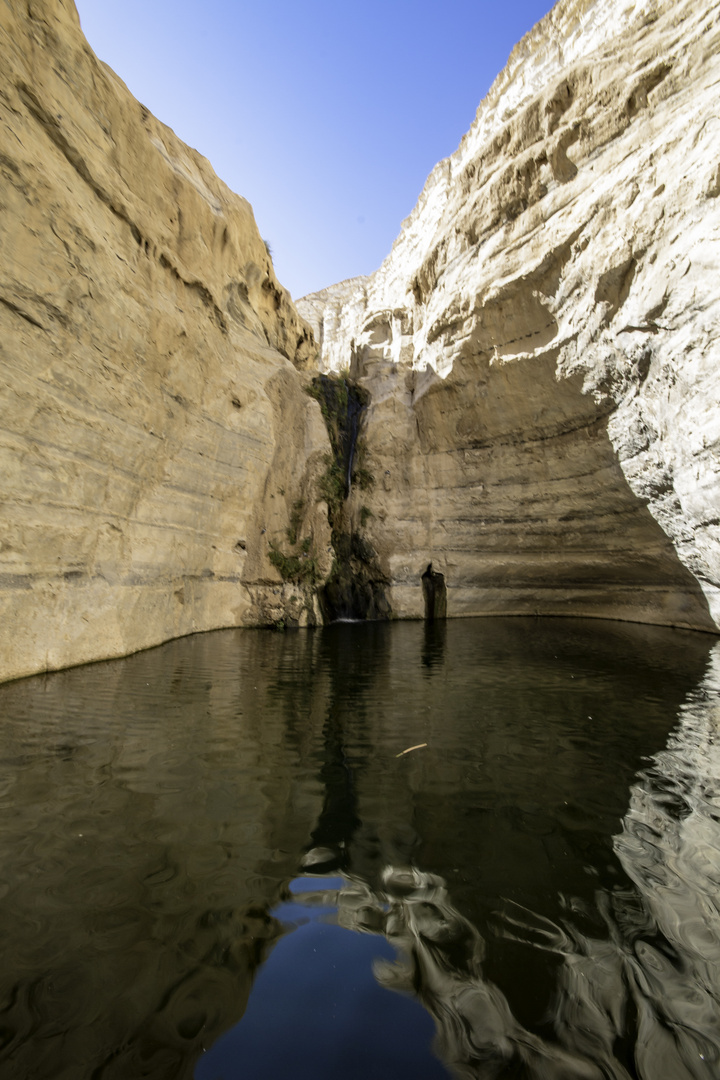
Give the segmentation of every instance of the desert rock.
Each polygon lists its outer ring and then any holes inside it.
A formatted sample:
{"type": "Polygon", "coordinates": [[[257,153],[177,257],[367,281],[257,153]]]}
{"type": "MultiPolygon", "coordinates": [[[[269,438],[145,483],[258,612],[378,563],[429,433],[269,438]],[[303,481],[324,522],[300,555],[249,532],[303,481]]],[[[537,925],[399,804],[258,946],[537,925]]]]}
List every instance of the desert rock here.
{"type": "Polygon", "coordinates": [[[314,353],[313,337],[278,282],[249,204],[217,179],[208,162],[153,117],[88,47],[71,0],[36,0],[3,5],[0,14],[0,440],[3,527],[0,536],[0,679],[123,654],[187,633],[224,626],[313,621],[319,616],[305,590],[284,581],[269,559],[270,542],[282,542],[293,508],[302,505],[302,535],[311,537],[319,566],[331,559],[326,513],[305,495],[329,445],[319,409],[304,393],[300,370],[314,353]]]}
{"type": "Polygon", "coordinates": [[[0,453],[2,460],[0,559],[0,679],[125,654],[183,634],[224,626],[316,623],[335,552],[322,483],[330,444],[318,403],[304,392],[311,372],[349,370],[371,396],[361,436],[365,485],[354,484],[341,515],[372,611],[397,617],[531,613],[599,616],[715,631],[720,627],[720,376],[719,372],[720,128],[716,105],[720,68],[720,12],[707,0],[562,0],[515,49],[455,155],[437,166],[387,259],[374,275],[348,280],[294,304],[278,281],[248,203],[227,188],[204,160],[147,111],[86,45],[72,0],[27,0],[0,11],[0,453]]]}
{"type": "Polygon", "coordinates": [[[563,0],[518,44],[455,155],[437,166],[387,259],[375,274],[335,286],[297,302],[321,342],[324,369],[349,368],[373,394],[365,428],[369,466],[376,479],[374,494],[353,497],[365,505],[366,535],[378,554],[395,616],[424,615],[423,573],[445,576],[448,615],[506,613],[593,615],[713,630],[720,626],[720,300],[720,123],[716,109],[720,70],[720,12],[714,3],[563,0]]]}

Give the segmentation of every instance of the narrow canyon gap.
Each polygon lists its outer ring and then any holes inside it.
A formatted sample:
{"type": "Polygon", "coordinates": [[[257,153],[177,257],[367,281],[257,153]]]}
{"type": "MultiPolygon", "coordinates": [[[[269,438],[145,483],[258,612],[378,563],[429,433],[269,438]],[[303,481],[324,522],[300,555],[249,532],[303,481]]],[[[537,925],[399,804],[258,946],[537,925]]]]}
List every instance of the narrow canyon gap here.
{"type": "Polygon", "coordinates": [[[388,257],[375,274],[341,283],[294,303],[277,279],[248,202],[228,190],[207,162],[140,105],[86,44],[71,0],[36,0],[0,10],[0,168],[2,172],[0,322],[3,535],[0,550],[1,679],[129,653],[195,631],[242,625],[310,626],[343,614],[374,618],[425,618],[428,566],[445,580],[445,615],[562,614],[644,621],[717,632],[720,621],[718,270],[720,159],[715,87],[720,76],[718,10],[712,4],[562,0],[515,48],[455,154],[435,168],[388,257]],[[348,461],[340,499],[326,418],[309,389],[317,376],[344,374],[366,403],[357,418],[362,451],[348,461]]]}

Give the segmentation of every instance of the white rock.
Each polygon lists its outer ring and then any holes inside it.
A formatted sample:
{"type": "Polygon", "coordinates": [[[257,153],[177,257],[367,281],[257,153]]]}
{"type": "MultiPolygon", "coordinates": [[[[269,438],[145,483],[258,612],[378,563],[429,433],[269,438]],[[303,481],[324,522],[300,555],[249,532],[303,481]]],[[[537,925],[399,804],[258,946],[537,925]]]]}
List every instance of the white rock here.
{"type": "Polygon", "coordinates": [[[302,299],[297,309],[323,331],[323,364],[332,370],[349,365],[374,394],[367,437],[375,474],[401,477],[392,490],[373,496],[371,538],[382,558],[396,615],[422,613],[420,575],[429,562],[447,574],[449,614],[520,612],[594,614],[708,629],[720,628],[720,364],[720,122],[716,111],[720,75],[720,13],[715,3],[562,0],[517,46],[456,153],[436,167],[387,259],[375,274],[302,299]],[[398,569],[412,554],[410,580],[398,569]],[[444,382],[416,376],[431,368],[444,382]]]}

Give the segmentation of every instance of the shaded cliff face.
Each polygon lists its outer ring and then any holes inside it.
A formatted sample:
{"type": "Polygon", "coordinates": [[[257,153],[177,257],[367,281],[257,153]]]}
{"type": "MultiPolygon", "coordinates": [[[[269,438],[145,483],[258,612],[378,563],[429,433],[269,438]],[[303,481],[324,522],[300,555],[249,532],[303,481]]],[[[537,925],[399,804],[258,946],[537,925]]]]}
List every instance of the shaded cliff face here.
{"type": "Polygon", "coordinates": [[[348,364],[372,394],[367,426],[368,466],[377,478],[365,531],[391,584],[388,595],[396,616],[424,614],[423,573],[444,574],[448,615],[525,612],[596,615],[709,629],[720,628],[720,371],[718,367],[720,304],[715,286],[720,236],[720,126],[715,91],[720,73],[720,15],[711,3],[562,2],[517,46],[455,156],[437,166],[386,262],[372,277],[344,282],[298,303],[322,344],[325,368],[348,364]]]}
{"type": "MultiPolygon", "coordinates": [[[[318,408],[303,391],[299,371],[314,351],[312,336],[278,283],[249,205],[218,180],[208,163],[147,112],[87,47],[71,0],[37,0],[0,5],[0,442],[3,528],[0,537],[0,679],[129,652],[182,634],[226,625],[311,621],[317,616],[306,588],[285,583],[269,559],[269,541],[284,535],[290,515],[319,471],[329,443],[318,408]]],[[[300,524],[314,546],[320,574],[331,565],[327,516],[313,501],[300,524]]]]}

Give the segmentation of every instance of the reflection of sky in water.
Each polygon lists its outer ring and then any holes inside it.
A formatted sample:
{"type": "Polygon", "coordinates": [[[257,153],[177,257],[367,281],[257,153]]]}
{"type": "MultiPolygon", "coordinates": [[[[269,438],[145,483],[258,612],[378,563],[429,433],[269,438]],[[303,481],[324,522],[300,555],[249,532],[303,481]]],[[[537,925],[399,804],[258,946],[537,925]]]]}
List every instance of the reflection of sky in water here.
{"type": "Polygon", "coordinates": [[[720,776],[718,676],[707,660],[720,650],[711,637],[655,628],[565,620],[496,619],[436,624],[339,626],[315,633],[224,632],[186,639],[131,658],[0,686],[0,1071],[1,1080],[167,1080],[307,1077],[443,1076],[446,1065],[465,1080],[610,1080],[716,1080],[720,1075],[720,776]]]}
{"type": "Polygon", "coordinates": [[[396,959],[395,950],[385,937],[357,932],[337,924],[337,908],[326,902],[301,903],[300,896],[311,891],[332,897],[345,883],[342,878],[309,878],[293,880],[289,889],[298,899],[279,903],[272,913],[286,929],[257,975],[241,1022],[220,1038],[200,1060],[195,1071],[195,1080],[278,1080],[291,1077],[302,1080],[442,1080],[450,1075],[430,1050],[435,1028],[430,1016],[413,998],[383,989],[373,974],[373,962],[396,959]]]}
{"type": "MultiPolygon", "coordinates": [[[[521,1025],[503,991],[483,972],[486,939],[454,906],[443,878],[414,870],[384,869],[381,889],[353,876],[295,878],[290,898],[272,911],[288,931],[259,973],[243,1020],[216,1044],[197,1069],[196,1080],[225,1080],[246,1075],[269,1079],[292,1072],[311,1077],[426,1077],[448,1075],[428,1051],[435,1019],[435,1047],[457,1076],[483,1078],[521,1075],[529,1080],[715,1080],[720,1074],[720,905],[720,813],[720,681],[716,654],[703,681],[680,707],[679,722],[666,744],[636,776],[621,831],[613,845],[630,884],[597,889],[593,902],[572,896],[560,898],[567,917],[554,921],[510,900],[498,914],[496,937],[559,957],[553,1002],[546,1019],[554,1034],[549,1040],[521,1025]],[[589,934],[581,926],[600,920],[606,932],[589,934]],[[381,987],[401,992],[388,1000],[381,987]],[[428,1010],[420,1012],[411,995],[428,1010]]],[[[342,784],[328,783],[321,818],[347,823],[337,854],[340,858],[360,820],[350,814],[352,781],[347,770],[342,784]]],[[[334,728],[327,759],[344,760],[342,740],[334,728]]],[[[332,859],[332,847],[311,851],[320,860],[332,859]]],[[[551,820],[537,838],[554,829],[551,820]]]]}

